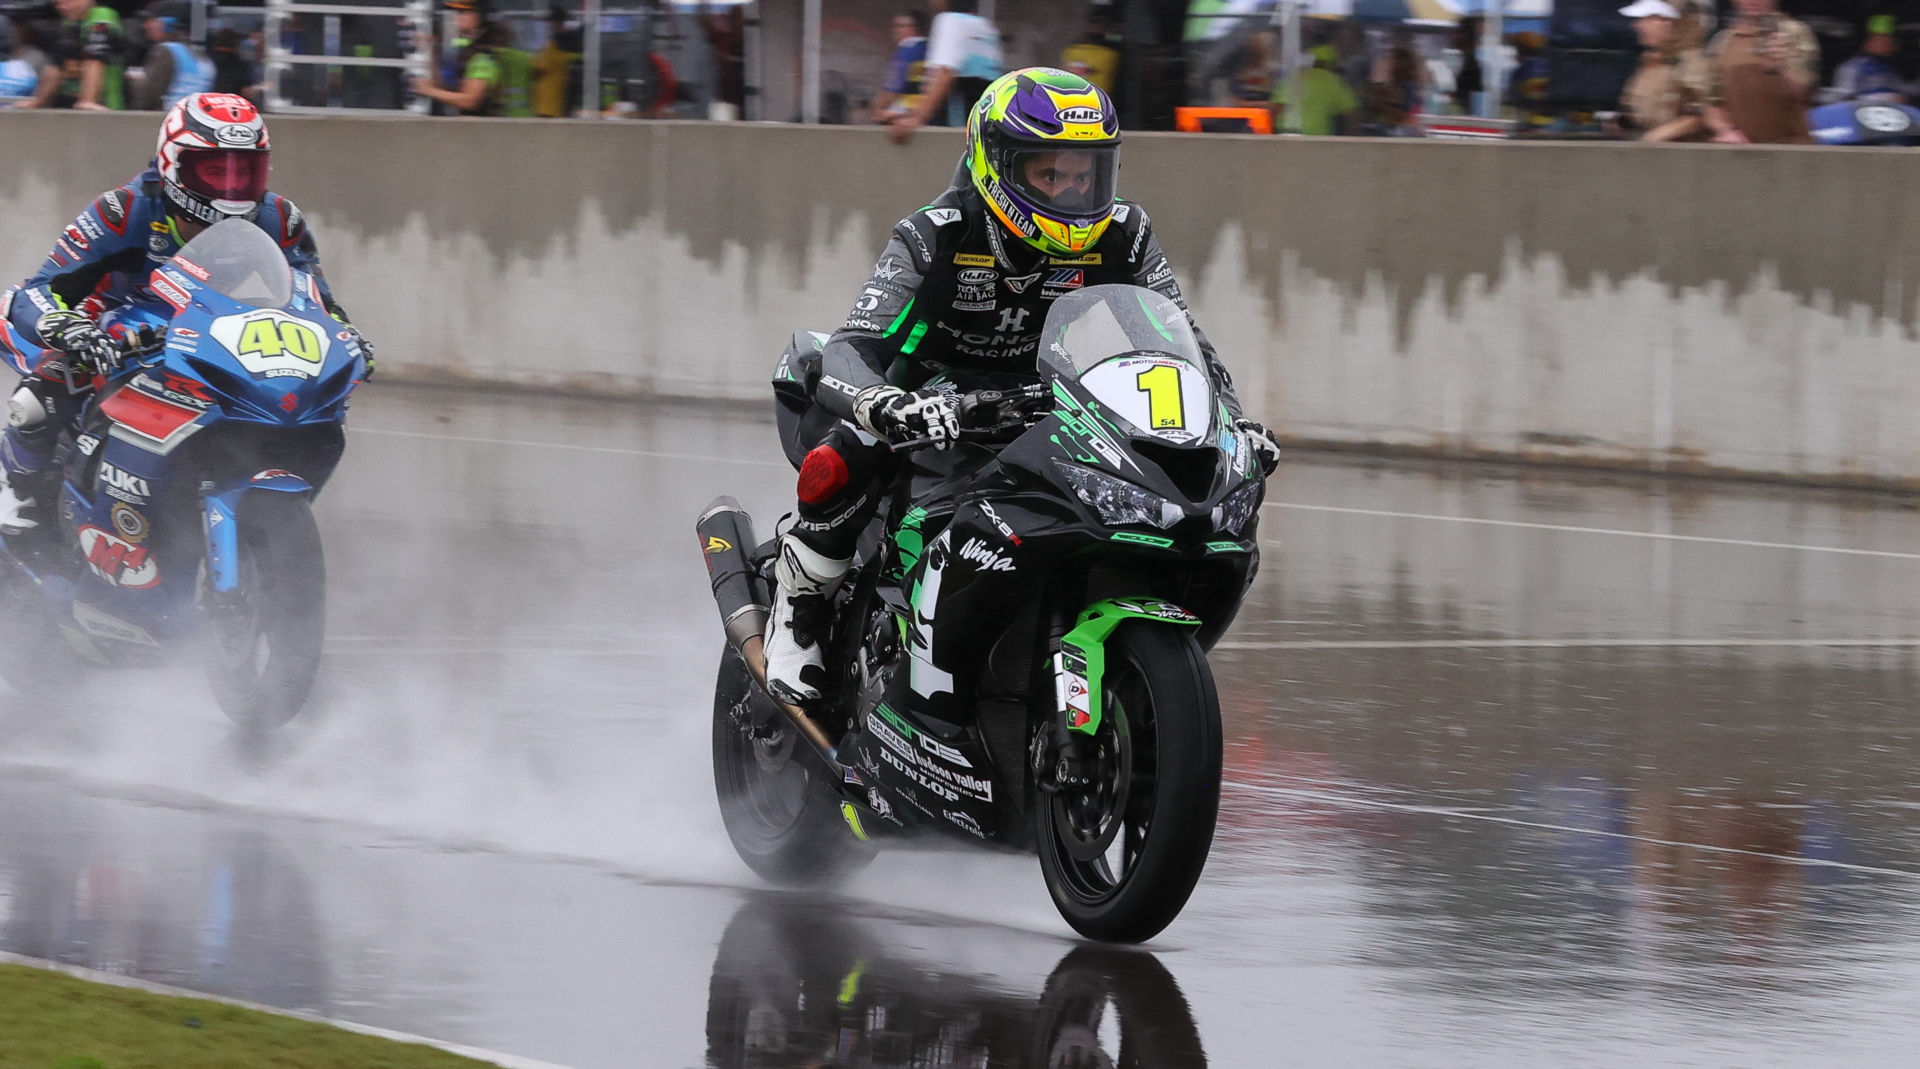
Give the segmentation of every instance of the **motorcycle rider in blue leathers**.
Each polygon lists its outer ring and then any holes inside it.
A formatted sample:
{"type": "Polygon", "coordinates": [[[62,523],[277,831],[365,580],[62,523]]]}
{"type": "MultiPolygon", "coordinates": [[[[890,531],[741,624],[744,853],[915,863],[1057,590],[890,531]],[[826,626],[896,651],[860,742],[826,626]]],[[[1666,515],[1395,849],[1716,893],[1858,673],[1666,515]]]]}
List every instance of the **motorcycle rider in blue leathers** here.
{"type": "MultiPolygon", "coordinates": [[[[40,268],[21,285],[0,293],[0,355],[25,377],[8,402],[8,424],[0,441],[0,535],[44,534],[43,507],[54,498],[58,483],[50,462],[59,437],[119,358],[122,347],[96,324],[96,319],[106,308],[149,297],[149,274],[206,228],[229,217],[250,220],[277,242],[291,267],[311,275],[325,308],[349,331],[354,331],[323,278],[315,245],[302,215],[292,202],[267,190],[270,137],[258,109],[243,96],[198,92],[176,103],[165,115],[153,164],[126,184],[103,193],[64,230],[40,268]]],[[[372,348],[360,337],[371,375],[372,348]]]]}

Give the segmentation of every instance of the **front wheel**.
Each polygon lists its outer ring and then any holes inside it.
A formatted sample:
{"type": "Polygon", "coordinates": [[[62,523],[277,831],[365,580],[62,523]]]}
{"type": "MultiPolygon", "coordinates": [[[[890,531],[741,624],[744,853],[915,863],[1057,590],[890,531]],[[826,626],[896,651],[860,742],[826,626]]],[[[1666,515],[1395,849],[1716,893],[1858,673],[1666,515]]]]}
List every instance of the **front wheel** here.
{"type": "Polygon", "coordinates": [[[1160,933],[1183,909],[1206,863],[1217,817],[1223,751],[1218,700],[1205,658],[1190,630],[1135,621],[1121,625],[1107,641],[1102,724],[1091,740],[1090,785],[1043,795],[1034,809],[1038,850],[1048,889],[1063,918],[1084,937],[1111,942],[1140,942],[1160,933]]]}
{"type": "Polygon", "coordinates": [[[730,645],[723,655],[716,683],[712,731],[714,783],[722,819],[737,854],[757,875],[778,887],[816,887],[832,884],[863,867],[874,855],[871,847],[855,838],[839,809],[838,797],[804,753],[808,744],[782,715],[766,706],[770,700],[755,687],[740,656],[730,645]]]}
{"type": "Polygon", "coordinates": [[[207,676],[215,698],[227,716],[244,730],[270,729],[284,724],[298,714],[309,696],[318,669],[325,626],[325,570],[322,543],[308,500],[300,495],[262,491],[244,495],[238,509],[238,584],[233,591],[222,593],[204,589],[209,630],[207,676]]]}

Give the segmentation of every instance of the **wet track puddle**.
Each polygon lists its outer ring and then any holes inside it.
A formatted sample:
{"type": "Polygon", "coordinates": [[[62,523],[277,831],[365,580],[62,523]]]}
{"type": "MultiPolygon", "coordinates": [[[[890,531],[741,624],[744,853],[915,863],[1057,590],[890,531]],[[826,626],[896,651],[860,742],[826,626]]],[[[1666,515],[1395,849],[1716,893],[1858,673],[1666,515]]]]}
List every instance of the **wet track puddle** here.
{"type": "Polygon", "coordinates": [[[789,488],[766,425],[709,412],[392,390],[368,397],[345,467],[320,507],[333,585],[331,640],[315,712],[264,753],[241,752],[190,675],[161,673],[87,683],[67,709],[31,709],[0,692],[0,948],[577,1066],[1040,1065],[1897,1064],[1914,1041],[1920,903],[1920,513],[1871,496],[1551,477],[1468,468],[1302,461],[1283,469],[1263,520],[1267,559],[1247,605],[1214,662],[1228,731],[1227,782],[1213,861],[1186,913],[1147,953],[1083,948],[1065,936],[1030,860],[937,853],[885,857],[836,899],[758,893],[721,838],[706,765],[706,703],[717,644],[690,519],[717,492],[735,493],[769,523],[789,488]]]}

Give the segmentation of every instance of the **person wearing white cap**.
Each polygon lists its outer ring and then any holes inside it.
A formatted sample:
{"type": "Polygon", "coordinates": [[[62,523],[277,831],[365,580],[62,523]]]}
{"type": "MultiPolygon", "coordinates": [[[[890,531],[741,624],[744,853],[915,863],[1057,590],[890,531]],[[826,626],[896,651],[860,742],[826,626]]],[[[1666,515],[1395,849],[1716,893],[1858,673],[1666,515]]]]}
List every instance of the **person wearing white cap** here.
{"type": "Polygon", "coordinates": [[[1706,61],[1700,50],[1699,15],[1694,12],[1683,25],[1682,12],[1667,0],[1639,0],[1619,12],[1633,21],[1644,52],[1639,66],[1622,91],[1620,125],[1646,141],[1705,140],[1710,134],[1704,114],[1709,77],[1706,61]]]}

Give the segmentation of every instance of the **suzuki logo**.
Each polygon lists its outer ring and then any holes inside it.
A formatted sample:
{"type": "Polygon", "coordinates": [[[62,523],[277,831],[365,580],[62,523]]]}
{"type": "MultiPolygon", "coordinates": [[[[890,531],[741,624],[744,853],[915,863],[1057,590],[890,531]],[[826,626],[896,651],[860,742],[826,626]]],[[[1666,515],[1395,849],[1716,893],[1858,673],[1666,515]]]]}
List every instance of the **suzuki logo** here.
{"type": "Polygon", "coordinates": [[[1022,308],[1008,308],[1002,310],[1000,322],[997,329],[1001,332],[1016,332],[1022,330],[1024,321],[1030,313],[1028,309],[1022,308]]]}

